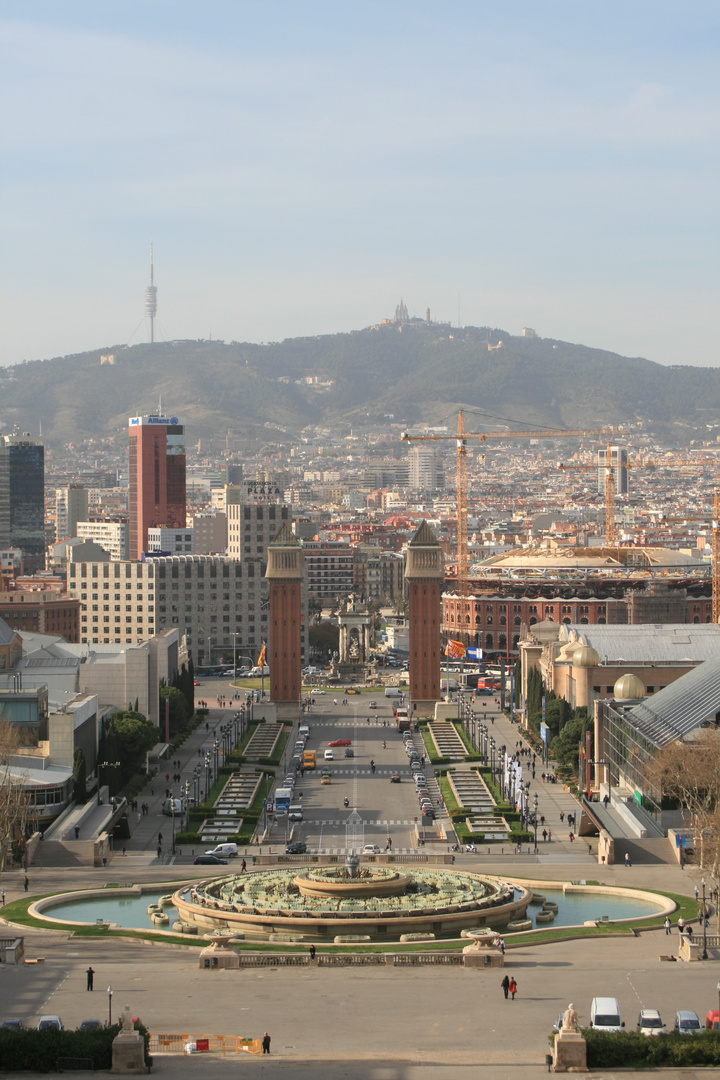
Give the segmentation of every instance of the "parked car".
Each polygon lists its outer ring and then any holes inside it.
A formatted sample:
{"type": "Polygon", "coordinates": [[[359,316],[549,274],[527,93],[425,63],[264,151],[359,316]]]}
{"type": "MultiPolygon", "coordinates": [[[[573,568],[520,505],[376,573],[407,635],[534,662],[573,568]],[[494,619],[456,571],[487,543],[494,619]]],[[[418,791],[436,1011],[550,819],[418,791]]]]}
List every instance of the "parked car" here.
{"type": "Polygon", "coordinates": [[[396,774],[390,777],[390,782],[395,784],[400,783],[401,783],[401,776],[396,774]]]}
{"type": "Polygon", "coordinates": [[[83,1031],[97,1030],[101,1028],[102,1024],[99,1020],[95,1019],[87,1019],[83,1020],[79,1026],[78,1030],[83,1031]]]}
{"type": "Polygon", "coordinates": [[[368,707],[368,708],[373,709],[377,709],[378,707],[377,702],[373,700],[369,702],[368,707]]]}
{"type": "Polygon", "coordinates": [[[2,1026],[4,1029],[18,1031],[23,1030],[25,1026],[22,1020],[13,1018],[4,1019],[2,1026]]]}
{"type": "Polygon", "coordinates": [[[322,696],[326,695],[326,691],[322,689],[318,688],[313,688],[310,692],[311,696],[322,696]]]}
{"type": "Polygon", "coordinates": [[[327,760],[333,760],[334,758],[334,753],[332,749],[326,749],[324,753],[324,759],[327,760]]]}
{"type": "Polygon", "coordinates": [[[353,758],[354,756],[354,752],[352,748],[346,748],[344,752],[344,756],[347,758],[353,758]]]}
{"type": "Polygon", "coordinates": [[[63,1030],[63,1024],[58,1015],[42,1015],[38,1024],[38,1030],[54,1029],[59,1030],[63,1030]]]}
{"type": "Polygon", "coordinates": [[[365,844],[362,849],[362,855],[375,855],[381,853],[381,849],[378,845],[374,844],[365,844]]]}
{"type": "Polygon", "coordinates": [[[286,854],[304,854],[308,850],[305,841],[291,841],[286,847],[286,854]]]}
{"type": "Polygon", "coordinates": [[[685,1035],[693,1035],[701,1029],[700,1021],[696,1013],[690,1010],[678,1010],[675,1016],[674,1030],[679,1033],[685,1035]]]}
{"type": "Polygon", "coordinates": [[[640,1033],[647,1036],[656,1036],[664,1033],[666,1029],[663,1023],[659,1012],[654,1009],[642,1009],[639,1014],[637,1028],[640,1033]]]}
{"type": "Polygon", "coordinates": [[[194,860],[194,865],[227,865],[227,860],[211,854],[203,854],[197,856],[194,860]]]}

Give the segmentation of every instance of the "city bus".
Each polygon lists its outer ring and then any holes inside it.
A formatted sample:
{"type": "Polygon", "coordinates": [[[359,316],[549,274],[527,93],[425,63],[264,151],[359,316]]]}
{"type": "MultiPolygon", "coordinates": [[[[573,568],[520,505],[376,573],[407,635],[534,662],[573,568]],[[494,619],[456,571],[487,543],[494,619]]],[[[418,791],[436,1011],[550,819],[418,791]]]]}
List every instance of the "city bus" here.
{"type": "Polygon", "coordinates": [[[407,705],[398,705],[395,711],[395,715],[397,723],[397,730],[401,733],[406,731],[410,731],[411,725],[409,715],[409,711],[407,705]]]}

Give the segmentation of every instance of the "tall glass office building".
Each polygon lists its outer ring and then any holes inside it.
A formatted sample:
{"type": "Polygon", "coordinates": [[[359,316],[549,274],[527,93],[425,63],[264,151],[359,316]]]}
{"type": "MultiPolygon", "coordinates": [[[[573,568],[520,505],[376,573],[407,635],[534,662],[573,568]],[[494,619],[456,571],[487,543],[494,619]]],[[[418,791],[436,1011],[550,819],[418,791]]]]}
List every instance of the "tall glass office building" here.
{"type": "Polygon", "coordinates": [[[45,568],[44,493],[44,445],[26,433],[20,433],[17,426],[12,435],[0,436],[0,548],[14,547],[22,549],[24,557],[24,569],[27,574],[45,568]]]}

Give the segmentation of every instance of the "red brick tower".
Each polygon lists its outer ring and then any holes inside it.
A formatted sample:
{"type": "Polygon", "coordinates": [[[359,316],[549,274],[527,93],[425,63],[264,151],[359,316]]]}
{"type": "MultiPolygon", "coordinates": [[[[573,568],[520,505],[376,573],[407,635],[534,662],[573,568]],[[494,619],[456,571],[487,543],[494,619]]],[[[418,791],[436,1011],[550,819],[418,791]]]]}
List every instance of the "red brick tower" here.
{"type": "Polygon", "coordinates": [[[291,703],[295,715],[298,711],[301,689],[301,591],[305,573],[305,564],[303,551],[287,523],[284,523],[274,541],[267,546],[268,559],[266,577],[269,582],[270,620],[267,658],[270,668],[270,683],[271,703],[291,703]]]}
{"type": "Polygon", "coordinates": [[[186,523],[186,460],[184,440],[184,427],[175,420],[157,416],[138,416],[129,419],[129,440],[130,522],[129,531],[131,560],[138,560],[147,548],[148,528],[162,526],[173,528],[184,528],[186,523]]]}
{"type": "Polygon", "coordinates": [[[408,584],[410,697],[413,714],[421,715],[433,710],[435,702],[440,701],[441,633],[441,592],[444,582],[444,554],[428,524],[423,521],[408,544],[405,575],[408,584]]]}

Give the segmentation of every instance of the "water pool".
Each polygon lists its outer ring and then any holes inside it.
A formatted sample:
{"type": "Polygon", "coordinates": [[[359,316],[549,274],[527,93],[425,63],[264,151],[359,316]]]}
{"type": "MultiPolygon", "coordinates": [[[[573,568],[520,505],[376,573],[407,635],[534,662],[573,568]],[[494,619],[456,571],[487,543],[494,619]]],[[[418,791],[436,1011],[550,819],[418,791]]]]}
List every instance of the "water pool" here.
{"type": "MultiPolygon", "coordinates": [[[[661,913],[665,906],[659,898],[657,904],[621,894],[566,892],[560,889],[537,888],[536,892],[558,905],[558,912],[553,922],[549,924],[537,924],[538,928],[548,926],[576,926],[593,919],[600,919],[606,915],[610,921],[648,917],[661,913]]],[[[541,910],[541,906],[531,904],[526,915],[535,923],[535,917],[541,910]]]]}
{"type": "Polygon", "coordinates": [[[114,923],[124,928],[141,929],[168,929],[178,919],[178,911],[171,905],[162,908],[170,923],[159,928],[153,924],[147,911],[149,905],[159,903],[160,898],[176,891],[176,888],[166,888],[161,890],[145,891],[139,895],[112,895],[116,890],[106,890],[102,896],[96,896],[83,900],[74,900],[67,903],[49,904],[43,907],[43,913],[59,920],[71,922],[84,922],[94,924],[100,919],[114,923]]]}
{"type": "MultiPolygon", "coordinates": [[[[95,924],[98,919],[106,920],[128,929],[169,929],[178,917],[177,910],[171,906],[163,908],[170,921],[168,927],[154,927],[147,912],[148,905],[159,902],[161,897],[177,890],[167,886],[163,889],[145,891],[140,895],[112,895],[116,890],[105,890],[101,896],[95,896],[63,903],[59,901],[44,903],[42,913],[62,921],[95,924]]],[[[660,897],[656,903],[616,893],[569,892],[538,886],[534,890],[558,905],[558,913],[550,926],[566,926],[581,925],[586,921],[607,916],[610,921],[653,916],[663,910],[664,905],[660,897]]],[[[535,917],[541,910],[541,906],[530,905],[526,916],[535,923],[535,917]]]]}

